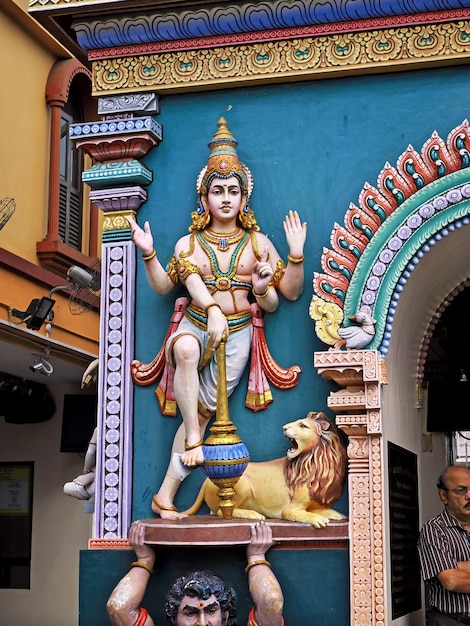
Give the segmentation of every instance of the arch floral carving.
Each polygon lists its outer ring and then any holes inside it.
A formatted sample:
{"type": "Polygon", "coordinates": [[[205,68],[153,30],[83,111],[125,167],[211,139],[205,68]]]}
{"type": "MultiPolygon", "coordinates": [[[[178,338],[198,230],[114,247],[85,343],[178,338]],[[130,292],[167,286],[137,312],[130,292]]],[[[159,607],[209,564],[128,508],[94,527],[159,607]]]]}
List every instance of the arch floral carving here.
{"type": "Polygon", "coordinates": [[[425,253],[438,241],[457,228],[470,222],[470,131],[468,121],[464,120],[460,125],[452,130],[445,141],[434,131],[419,153],[410,145],[397,160],[396,167],[387,162],[379,175],[376,187],[366,182],[359,196],[358,205],[351,203],[345,215],[344,226],[335,223],[330,239],[332,249],[324,249],[321,259],[323,272],[314,274],[310,315],[315,322],[315,331],[320,340],[333,347],[344,335],[343,329],[351,326],[349,319],[359,311],[365,311],[375,323],[375,333],[364,347],[378,350],[384,355],[388,352],[396,306],[402,290],[411,273],[425,253]]]}

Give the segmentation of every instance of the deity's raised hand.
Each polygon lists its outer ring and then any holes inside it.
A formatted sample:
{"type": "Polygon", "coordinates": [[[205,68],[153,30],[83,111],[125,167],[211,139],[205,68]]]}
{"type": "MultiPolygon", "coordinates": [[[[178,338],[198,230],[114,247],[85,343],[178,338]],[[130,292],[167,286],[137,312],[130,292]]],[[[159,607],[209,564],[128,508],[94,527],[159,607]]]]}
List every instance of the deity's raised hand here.
{"type": "Polygon", "coordinates": [[[303,254],[303,250],[306,238],[307,226],[306,222],[302,223],[299,216],[298,212],[290,210],[283,223],[287,243],[289,247],[290,255],[296,258],[300,257],[303,254]]]}
{"type": "Polygon", "coordinates": [[[143,230],[131,216],[126,216],[130,226],[132,239],[141,252],[145,256],[152,254],[154,248],[153,241],[153,237],[151,231],[149,222],[147,220],[144,224],[144,228],[143,230]]]}
{"type": "Polygon", "coordinates": [[[261,293],[265,291],[273,275],[273,269],[268,261],[269,253],[268,247],[266,246],[263,251],[260,260],[253,265],[252,274],[252,282],[253,288],[256,293],[261,293]]]}

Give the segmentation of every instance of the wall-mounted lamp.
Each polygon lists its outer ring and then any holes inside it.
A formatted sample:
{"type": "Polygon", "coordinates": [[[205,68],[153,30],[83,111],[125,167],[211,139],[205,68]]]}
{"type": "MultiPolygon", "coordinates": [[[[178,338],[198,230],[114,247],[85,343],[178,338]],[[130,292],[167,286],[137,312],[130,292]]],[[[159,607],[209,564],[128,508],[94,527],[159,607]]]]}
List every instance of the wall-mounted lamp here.
{"type": "Polygon", "coordinates": [[[39,373],[46,376],[49,376],[54,372],[52,364],[48,361],[46,357],[36,354],[32,354],[33,358],[33,365],[30,366],[30,370],[35,373],[39,373]]]}
{"type": "Polygon", "coordinates": [[[12,309],[11,313],[13,317],[20,319],[30,330],[39,330],[45,320],[49,317],[56,300],[45,296],[39,299],[33,299],[30,303],[26,311],[20,311],[16,309],[12,309]]]}
{"type": "Polygon", "coordinates": [[[52,321],[52,311],[55,301],[51,296],[57,291],[72,290],[78,287],[95,291],[99,290],[101,278],[99,274],[94,275],[80,267],[76,266],[71,266],[67,272],[67,278],[71,284],[54,287],[47,296],[37,299],[33,299],[30,303],[26,311],[22,311],[15,309],[10,310],[11,317],[17,318],[21,323],[25,323],[27,327],[32,330],[39,330],[46,319],[52,321]]]}

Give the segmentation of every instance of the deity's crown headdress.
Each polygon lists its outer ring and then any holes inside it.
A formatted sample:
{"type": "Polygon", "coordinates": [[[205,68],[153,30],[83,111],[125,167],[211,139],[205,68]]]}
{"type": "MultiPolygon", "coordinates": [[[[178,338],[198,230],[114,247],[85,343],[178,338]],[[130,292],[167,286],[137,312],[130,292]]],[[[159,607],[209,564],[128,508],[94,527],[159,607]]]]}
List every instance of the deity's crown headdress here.
{"type": "Polygon", "coordinates": [[[220,118],[217,125],[217,130],[209,144],[210,152],[207,164],[201,171],[198,177],[196,186],[198,195],[197,213],[193,214],[193,229],[199,230],[205,226],[207,212],[201,200],[201,196],[207,196],[213,178],[227,179],[233,176],[239,179],[242,194],[246,199],[240,211],[240,220],[244,226],[250,229],[258,229],[254,216],[249,207],[249,200],[251,196],[254,184],[252,175],[248,167],[239,160],[236,149],[238,143],[230,131],[224,118],[220,118]]]}

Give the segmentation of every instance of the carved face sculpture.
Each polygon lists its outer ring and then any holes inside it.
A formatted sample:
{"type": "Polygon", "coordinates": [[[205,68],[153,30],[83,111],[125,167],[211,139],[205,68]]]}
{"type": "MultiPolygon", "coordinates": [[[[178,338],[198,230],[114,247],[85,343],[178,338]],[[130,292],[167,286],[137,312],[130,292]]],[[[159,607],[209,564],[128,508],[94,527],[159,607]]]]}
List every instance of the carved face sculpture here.
{"type": "Polygon", "coordinates": [[[242,200],[242,194],[239,182],[237,177],[233,176],[227,179],[214,178],[211,183],[207,196],[203,200],[206,204],[211,216],[212,224],[224,224],[234,222],[237,218],[242,200]]]}
{"type": "Polygon", "coordinates": [[[198,195],[197,206],[197,211],[191,214],[192,221],[191,232],[204,229],[208,224],[211,217],[208,204],[211,188],[216,180],[226,182],[235,178],[239,187],[241,196],[238,206],[238,213],[237,217],[240,225],[247,230],[259,230],[253,211],[249,208],[249,202],[253,188],[253,180],[250,170],[239,160],[236,150],[237,142],[229,130],[226,122],[222,117],[218,123],[217,131],[209,145],[211,151],[206,165],[199,174],[196,185],[198,195]]]}
{"type": "Polygon", "coordinates": [[[232,588],[226,585],[224,581],[212,572],[197,570],[182,575],[174,582],[167,595],[165,603],[166,615],[175,626],[236,626],[235,594],[232,588]]]}
{"type": "Polygon", "coordinates": [[[219,603],[214,595],[212,595],[205,600],[195,597],[184,596],[179,607],[176,622],[176,626],[223,626],[223,615],[219,603]]]}

